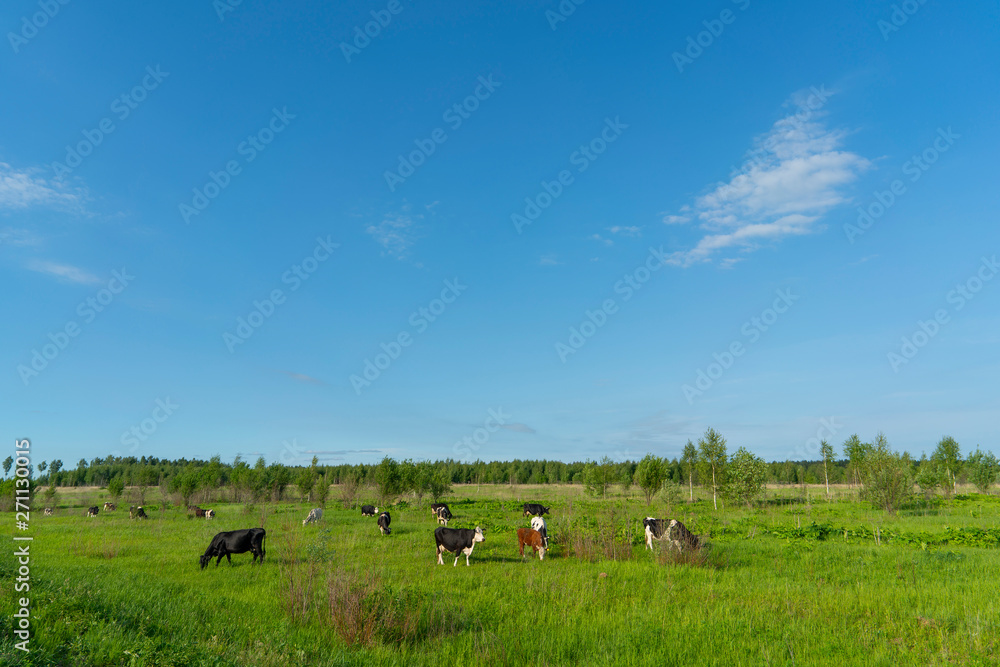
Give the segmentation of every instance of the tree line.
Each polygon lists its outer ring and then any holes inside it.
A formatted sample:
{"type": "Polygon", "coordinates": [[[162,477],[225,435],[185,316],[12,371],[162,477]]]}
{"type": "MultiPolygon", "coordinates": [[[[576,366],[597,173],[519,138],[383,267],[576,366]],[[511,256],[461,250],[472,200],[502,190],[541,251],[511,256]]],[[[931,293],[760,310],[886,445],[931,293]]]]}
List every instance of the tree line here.
{"type": "MultiPolygon", "coordinates": [[[[825,484],[847,484],[860,489],[860,497],[887,511],[895,511],[912,496],[915,484],[927,498],[939,491],[950,497],[958,483],[969,482],[985,493],[996,483],[1000,465],[992,452],[976,450],[964,460],[958,443],[949,436],[942,438],[931,455],[916,460],[907,453],[893,450],[881,432],[869,443],[852,434],[841,446],[840,458],[831,443],[821,442],[821,460],[767,462],[742,447],[730,455],[725,438],[711,427],[696,443],[689,440],[679,457],[668,459],[649,454],[639,461],[616,461],[606,456],[599,461],[570,462],[533,460],[459,462],[451,459],[435,461],[394,460],[387,457],[377,464],[320,465],[315,456],[308,466],[288,466],[259,457],[252,466],[238,455],[232,463],[223,463],[218,455],[205,460],[116,457],[80,459],[75,468],[65,468],[61,460],[39,463],[34,485],[48,487],[47,498],[53,498],[58,487],[89,486],[105,487],[115,499],[129,486],[143,503],[148,489],[158,487],[178,495],[186,505],[199,490],[225,490],[233,502],[281,501],[294,488],[302,498],[325,504],[331,485],[340,485],[341,500],[348,502],[365,487],[375,488],[383,502],[409,493],[421,501],[425,495],[437,500],[450,492],[452,484],[580,484],[592,495],[606,496],[611,487],[640,488],[648,504],[660,493],[670,502],[685,495],[693,501],[695,485],[710,493],[715,508],[720,500],[750,505],[761,497],[765,484],[825,484]]],[[[2,463],[5,479],[13,462],[10,456],[2,463]]]]}

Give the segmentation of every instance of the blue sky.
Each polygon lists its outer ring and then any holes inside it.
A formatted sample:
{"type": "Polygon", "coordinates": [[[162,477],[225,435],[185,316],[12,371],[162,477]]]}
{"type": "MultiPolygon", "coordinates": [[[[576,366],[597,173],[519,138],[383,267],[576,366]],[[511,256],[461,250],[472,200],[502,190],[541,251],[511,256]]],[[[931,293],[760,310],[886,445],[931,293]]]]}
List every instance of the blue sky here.
{"type": "Polygon", "coordinates": [[[0,277],[5,285],[0,415],[8,437],[31,437],[35,458],[71,461],[110,454],[165,457],[264,456],[270,461],[358,462],[394,458],[638,458],[648,451],[672,457],[710,426],[769,460],[815,458],[817,436],[839,445],[854,432],[866,440],[883,430],[894,447],[920,455],[948,433],[965,449],[996,448],[1000,284],[997,273],[998,11],[995,3],[912,3],[904,12],[888,2],[638,4],[531,2],[437,8],[408,1],[275,6],[261,2],[105,7],[15,0],[2,11],[0,175],[0,277]]]}

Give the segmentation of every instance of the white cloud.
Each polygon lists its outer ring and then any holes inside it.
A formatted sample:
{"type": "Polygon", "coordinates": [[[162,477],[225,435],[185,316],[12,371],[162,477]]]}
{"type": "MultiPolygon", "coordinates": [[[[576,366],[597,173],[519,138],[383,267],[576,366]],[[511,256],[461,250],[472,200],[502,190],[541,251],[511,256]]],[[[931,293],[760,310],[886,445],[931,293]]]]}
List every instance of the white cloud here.
{"type": "MultiPolygon", "coordinates": [[[[675,253],[672,258],[675,264],[682,266],[708,261],[718,252],[728,248],[738,248],[744,252],[752,251],[764,242],[775,242],[785,237],[812,233],[817,230],[821,217],[832,208],[851,201],[844,189],[872,165],[867,159],[841,148],[846,132],[826,128],[815,105],[805,108],[802,94],[796,93],[791,101],[800,105],[795,113],[776,122],[769,132],[756,139],[750,160],[734,173],[728,182],[716,184],[708,193],[696,199],[688,208],[706,234],[693,249],[675,253]]],[[[666,224],[678,224],[690,216],[667,216],[663,218],[666,224]]]]}
{"type": "Polygon", "coordinates": [[[556,254],[547,254],[540,257],[538,264],[541,266],[553,266],[562,264],[562,262],[558,261],[556,254]]]}
{"type": "Polygon", "coordinates": [[[590,240],[594,240],[602,243],[607,246],[611,246],[615,244],[611,239],[607,239],[598,234],[594,234],[586,238],[590,240]]]}
{"type": "Polygon", "coordinates": [[[80,284],[96,284],[102,282],[99,278],[79,268],[69,265],[40,260],[33,260],[27,264],[27,269],[37,272],[57,277],[62,280],[80,284]]]}
{"type": "Polygon", "coordinates": [[[683,224],[688,222],[692,219],[688,216],[678,215],[672,215],[668,214],[663,216],[662,222],[668,225],[683,224]]]}
{"type": "Polygon", "coordinates": [[[378,243],[384,248],[384,253],[402,260],[415,241],[416,237],[415,232],[416,220],[422,219],[422,215],[411,216],[409,205],[404,205],[402,212],[395,214],[386,214],[380,223],[368,225],[365,230],[378,243]]]}
{"type": "Polygon", "coordinates": [[[619,226],[615,225],[606,229],[613,234],[620,234],[626,236],[640,236],[640,227],[636,226],[619,226]]]}
{"type": "Polygon", "coordinates": [[[38,175],[39,170],[35,169],[23,170],[17,170],[6,163],[0,162],[0,210],[18,210],[38,205],[63,207],[68,206],[79,206],[80,198],[78,194],[67,192],[57,183],[50,183],[38,175]]]}

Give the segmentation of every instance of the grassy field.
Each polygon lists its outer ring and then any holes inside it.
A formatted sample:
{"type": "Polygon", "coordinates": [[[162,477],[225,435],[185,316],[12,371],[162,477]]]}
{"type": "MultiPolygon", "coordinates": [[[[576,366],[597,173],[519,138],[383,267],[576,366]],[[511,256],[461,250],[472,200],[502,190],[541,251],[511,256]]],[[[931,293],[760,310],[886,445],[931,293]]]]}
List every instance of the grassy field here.
{"type": "Polygon", "coordinates": [[[436,566],[432,516],[423,504],[392,507],[392,536],[380,536],[374,520],[331,500],[319,525],[301,526],[309,505],[292,502],[253,507],[207,503],[219,516],[210,522],[149,502],[147,522],[129,521],[127,508],[88,519],[83,508],[105,499],[97,489],[61,491],[62,505],[53,518],[32,512],[31,592],[33,638],[29,655],[13,648],[15,562],[8,548],[0,559],[0,610],[4,619],[0,665],[450,665],[454,664],[791,665],[992,665],[1000,662],[1000,603],[996,592],[1000,576],[1000,498],[968,494],[886,515],[855,501],[850,490],[838,489],[830,502],[821,488],[768,489],[766,505],[755,510],[712,507],[710,500],[648,507],[636,496],[589,499],[573,486],[457,487],[448,501],[455,516],[450,527],[484,527],[487,541],[476,546],[469,566],[436,566]],[[665,550],[645,550],[640,520],[648,514],[679,519],[711,543],[693,562],[678,562],[665,550]],[[217,531],[262,525],[267,529],[266,564],[252,567],[248,553],[200,571],[197,560],[217,531]],[[553,506],[548,523],[554,545],[544,561],[518,557],[515,528],[527,525],[516,504],[531,501],[553,506]]]}

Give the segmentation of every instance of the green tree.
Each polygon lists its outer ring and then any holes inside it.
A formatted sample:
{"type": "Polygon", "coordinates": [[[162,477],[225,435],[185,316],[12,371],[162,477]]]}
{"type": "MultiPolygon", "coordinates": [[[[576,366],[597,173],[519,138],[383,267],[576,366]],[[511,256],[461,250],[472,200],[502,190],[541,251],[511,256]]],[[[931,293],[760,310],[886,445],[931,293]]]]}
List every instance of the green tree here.
{"type": "Polygon", "coordinates": [[[696,446],[689,439],[683,450],[681,461],[681,466],[684,474],[687,478],[689,483],[689,500],[693,503],[693,479],[698,463],[698,451],[696,446]]]}
{"type": "Polygon", "coordinates": [[[667,478],[667,467],[664,460],[650,453],[645,456],[639,463],[635,472],[634,480],[645,495],[647,506],[651,505],[653,497],[659,492],[667,478]]]}
{"type": "Polygon", "coordinates": [[[422,502],[423,496],[431,490],[431,484],[435,471],[433,464],[427,461],[422,461],[414,465],[409,482],[409,488],[415,495],[418,501],[422,502]]]}
{"type": "Polygon", "coordinates": [[[610,458],[606,456],[599,462],[592,462],[588,461],[583,470],[583,477],[586,492],[591,495],[605,497],[609,486],[614,483],[614,464],[610,458]]]}
{"type": "Polygon", "coordinates": [[[762,494],[767,477],[767,463],[741,446],[731,458],[726,467],[726,493],[732,500],[744,503],[747,507],[751,507],[754,501],[762,494]]]}
{"type": "Polygon", "coordinates": [[[63,465],[61,460],[58,459],[51,462],[49,467],[50,475],[54,475],[58,473],[62,469],[63,465]]]}
{"type": "Polygon", "coordinates": [[[446,495],[452,492],[451,478],[444,469],[436,469],[430,476],[428,486],[428,490],[434,502],[437,502],[446,495]]]}
{"type": "Polygon", "coordinates": [[[296,485],[300,492],[302,499],[307,500],[311,500],[312,496],[312,491],[316,481],[316,473],[310,468],[304,468],[299,474],[296,479],[296,485]]]}
{"type": "Polygon", "coordinates": [[[727,459],[726,440],[710,426],[706,431],[704,436],[699,440],[699,477],[703,484],[708,484],[710,479],[713,496],[713,507],[718,510],[717,497],[721,485],[725,480],[724,476],[727,459]]]}
{"type": "Polygon", "coordinates": [[[857,434],[854,434],[847,439],[843,445],[844,455],[848,457],[852,483],[856,485],[861,483],[861,471],[863,467],[866,456],[870,450],[871,445],[861,441],[857,434]]]}
{"type": "Polygon", "coordinates": [[[942,487],[946,495],[950,497],[954,492],[956,478],[962,468],[962,459],[959,444],[951,436],[945,436],[939,442],[935,450],[930,457],[932,461],[939,465],[945,473],[945,479],[942,487]]]}
{"type": "Polygon", "coordinates": [[[908,499],[912,492],[913,482],[910,461],[908,457],[892,450],[884,435],[879,432],[874,443],[869,445],[862,464],[860,477],[863,485],[861,498],[872,503],[874,507],[893,514],[908,499]]]}
{"type": "Polygon", "coordinates": [[[325,508],[329,494],[330,486],[328,478],[326,473],[317,475],[314,491],[316,500],[320,507],[325,508]]]}
{"type": "Polygon", "coordinates": [[[995,483],[1000,472],[1000,464],[992,452],[982,452],[978,447],[975,452],[968,458],[966,465],[968,472],[969,481],[973,482],[981,493],[988,493],[991,486],[995,483]]]}
{"type": "Polygon", "coordinates": [[[384,457],[375,470],[374,481],[381,500],[381,504],[390,505],[403,490],[399,464],[390,457],[384,457]]]}
{"type": "Polygon", "coordinates": [[[14,459],[9,455],[3,462],[4,475],[5,479],[13,464],[14,459]]]}
{"type": "Polygon", "coordinates": [[[820,452],[823,459],[823,465],[826,488],[826,492],[828,499],[830,495],[828,466],[833,460],[835,453],[833,447],[824,439],[821,443],[820,452]]]}
{"type": "Polygon", "coordinates": [[[145,505],[145,498],[148,487],[157,485],[159,478],[159,474],[157,469],[150,465],[143,465],[139,470],[135,479],[137,488],[139,505],[145,505]]]}
{"type": "Polygon", "coordinates": [[[111,498],[112,502],[117,503],[125,487],[125,483],[123,478],[121,475],[117,475],[108,482],[107,489],[111,498]]]}

